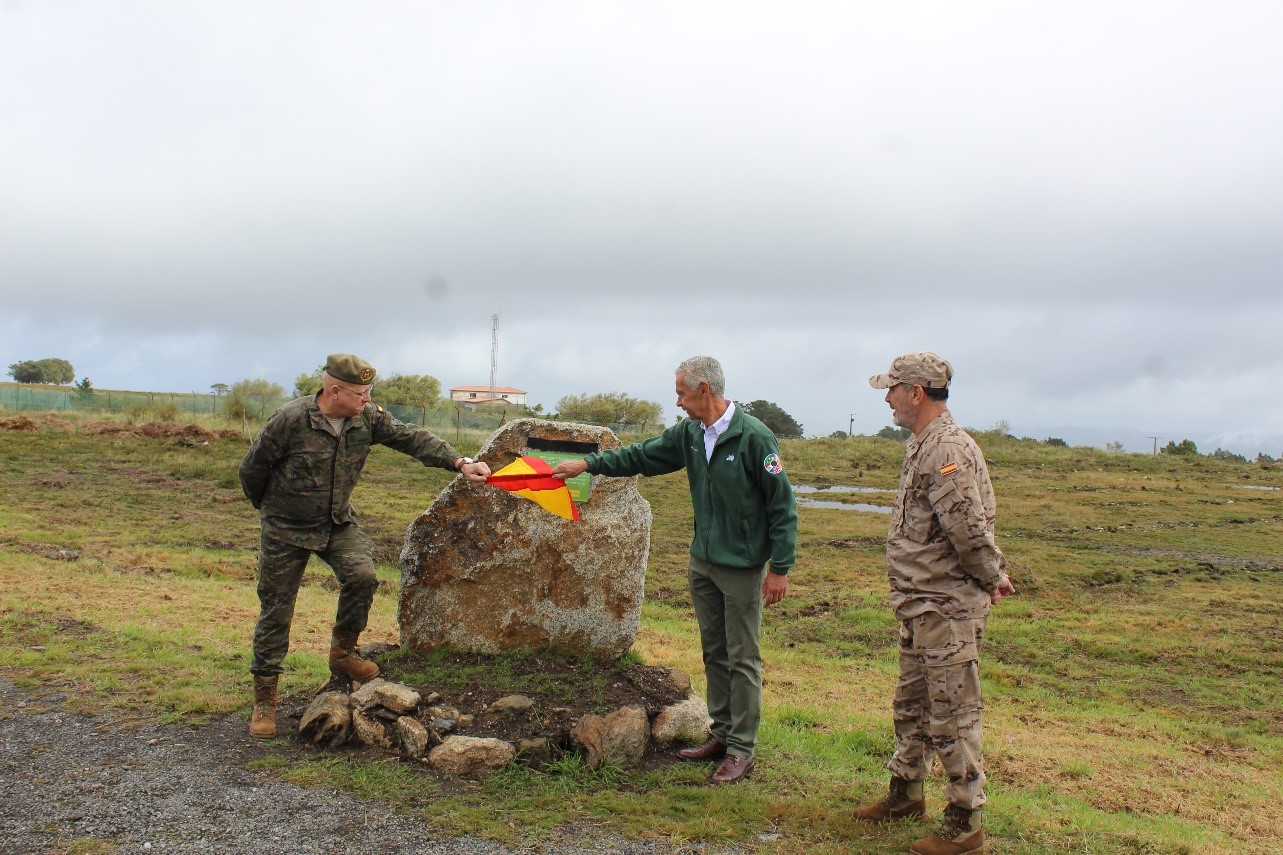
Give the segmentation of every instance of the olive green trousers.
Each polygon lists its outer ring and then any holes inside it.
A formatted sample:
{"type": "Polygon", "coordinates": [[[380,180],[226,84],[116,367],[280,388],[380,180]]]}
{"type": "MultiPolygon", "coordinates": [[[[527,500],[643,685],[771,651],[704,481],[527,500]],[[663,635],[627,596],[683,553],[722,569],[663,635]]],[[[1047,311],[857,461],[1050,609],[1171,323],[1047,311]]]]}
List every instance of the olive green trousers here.
{"type": "Polygon", "coordinates": [[[762,698],[761,662],[759,640],[763,604],[762,589],[767,566],[755,570],[727,567],[691,558],[688,569],[688,581],[700,633],[706,680],[706,698],[712,723],[711,734],[726,746],[728,753],[743,757],[753,757],[761,714],[762,698]]]}

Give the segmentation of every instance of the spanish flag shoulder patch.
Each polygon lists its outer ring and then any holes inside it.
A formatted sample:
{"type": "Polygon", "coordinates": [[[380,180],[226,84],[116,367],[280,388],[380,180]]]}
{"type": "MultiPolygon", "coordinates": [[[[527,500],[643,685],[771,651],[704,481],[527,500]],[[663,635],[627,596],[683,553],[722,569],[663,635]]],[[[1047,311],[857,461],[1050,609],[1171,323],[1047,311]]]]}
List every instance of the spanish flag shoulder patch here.
{"type": "Polygon", "coordinates": [[[939,473],[943,477],[950,476],[956,472],[958,468],[957,464],[953,462],[949,462],[940,467],[939,473]]]}

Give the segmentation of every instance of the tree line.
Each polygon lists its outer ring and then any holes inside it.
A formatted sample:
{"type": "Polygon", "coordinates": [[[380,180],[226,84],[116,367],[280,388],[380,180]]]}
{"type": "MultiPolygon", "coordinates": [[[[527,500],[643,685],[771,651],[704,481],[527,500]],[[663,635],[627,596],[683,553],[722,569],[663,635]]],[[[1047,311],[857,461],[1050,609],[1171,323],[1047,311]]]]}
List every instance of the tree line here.
{"type": "MultiPolygon", "coordinates": [[[[564,395],[548,418],[606,426],[626,425],[644,428],[661,423],[662,408],[659,403],[635,398],[622,392],[564,395]]],[[[449,408],[450,401],[441,397],[441,381],[429,375],[391,375],[377,381],[376,399],[380,405],[411,407],[429,412],[449,408]]],[[[230,384],[219,382],[209,386],[216,397],[228,397],[225,411],[229,418],[265,417],[286,394],[284,386],[262,379],[246,379],[230,384]]],[[[21,361],[8,365],[8,373],[17,383],[72,385],[76,375],[73,363],[60,357],[21,361]]],[[[760,399],[738,405],[759,420],[780,439],[803,438],[803,426],[777,404],[760,399]]],[[[296,398],[316,393],[322,386],[323,365],[296,377],[292,391],[296,398]]],[[[1156,449],[1158,453],[1175,456],[1195,456],[1200,454],[1194,441],[1186,439],[1156,449]]],[[[905,428],[886,426],[874,436],[903,442],[910,437],[905,428]]],[[[1218,448],[1205,456],[1228,461],[1248,463],[1248,457],[1218,448]]],[[[1012,438],[1007,421],[999,421],[989,430],[978,433],[1012,438]]],[[[87,376],[75,388],[83,397],[92,397],[95,390],[87,376]]],[[[1068,447],[1067,441],[1057,437],[1046,437],[1041,443],[1050,446],[1068,447]]],[[[1261,452],[1255,460],[1260,464],[1274,464],[1276,459],[1261,452]]],[[[1122,442],[1107,443],[1106,451],[1123,452],[1122,442]]],[[[532,414],[543,415],[542,404],[525,408],[532,414]]],[[[837,430],[829,438],[842,438],[848,434],[837,430]]]]}
{"type": "MultiPolygon", "coordinates": [[[[661,423],[662,407],[658,402],[642,400],[620,392],[566,395],[558,400],[557,409],[549,418],[607,426],[624,424],[644,428],[661,423]]],[[[392,374],[377,381],[375,397],[380,405],[413,407],[427,411],[447,408],[451,402],[442,398],[441,382],[433,376],[392,374]]],[[[230,418],[265,417],[273,405],[286,395],[285,387],[267,380],[247,378],[231,384],[220,382],[209,386],[215,397],[227,397],[226,412],[230,418]]],[[[19,383],[71,384],[75,377],[74,366],[64,358],[20,361],[9,366],[9,374],[19,383]]],[[[759,419],[780,438],[802,438],[802,426],[777,404],[763,400],[741,404],[745,411],[759,419]]],[[[300,397],[313,394],[321,388],[323,365],[299,375],[293,385],[293,396],[300,397]]],[[[86,377],[79,390],[92,395],[92,386],[86,377]]],[[[542,414],[542,405],[526,408],[534,414],[542,414]]]]}
{"type": "Polygon", "coordinates": [[[8,373],[19,383],[30,383],[60,385],[71,384],[75,378],[75,369],[69,361],[59,358],[46,358],[46,359],[22,361],[8,365],[8,373]]]}

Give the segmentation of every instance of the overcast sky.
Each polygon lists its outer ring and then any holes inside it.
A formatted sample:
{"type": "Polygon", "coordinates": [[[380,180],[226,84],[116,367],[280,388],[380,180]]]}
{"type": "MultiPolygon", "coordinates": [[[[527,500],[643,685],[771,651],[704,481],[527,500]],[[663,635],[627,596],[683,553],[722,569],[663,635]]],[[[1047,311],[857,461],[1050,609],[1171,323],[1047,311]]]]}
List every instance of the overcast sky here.
{"type": "Polygon", "coordinates": [[[212,383],[264,377],[287,387],[334,351],[361,353],[383,373],[433,374],[445,387],[489,383],[492,315],[500,314],[498,380],[552,411],[562,395],[616,391],[663,404],[665,421],[674,419],[673,368],[684,357],[707,352],[724,361],[730,398],[777,402],[814,436],[849,428],[869,434],[890,422],[888,407],[866,381],[902,352],[933,349],[954,363],[953,413],[976,429],[1006,420],[1016,434],[1148,446],[1150,434],[1248,453],[1283,454],[1283,345],[1283,3],[1273,0],[1010,2],[655,2],[279,2],[0,0],[0,362],[65,357],[98,388],[207,392],[212,383]]]}

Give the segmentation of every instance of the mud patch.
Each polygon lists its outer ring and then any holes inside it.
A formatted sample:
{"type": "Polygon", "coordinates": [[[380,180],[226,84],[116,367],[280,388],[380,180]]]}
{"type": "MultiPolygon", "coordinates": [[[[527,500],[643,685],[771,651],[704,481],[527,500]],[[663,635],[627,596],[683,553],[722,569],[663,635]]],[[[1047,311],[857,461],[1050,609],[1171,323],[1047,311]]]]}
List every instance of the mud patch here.
{"type": "Polygon", "coordinates": [[[17,552],[40,556],[55,561],[78,561],[83,553],[77,548],[55,544],[41,543],[20,543],[11,538],[6,538],[0,542],[7,548],[17,552]]]}
{"type": "Polygon", "coordinates": [[[867,536],[857,537],[859,538],[829,540],[820,542],[820,546],[838,549],[868,548],[875,547],[881,548],[885,546],[886,542],[885,538],[867,536]]]}
{"type": "Polygon", "coordinates": [[[1087,577],[1083,582],[1087,587],[1100,588],[1123,584],[1130,585],[1140,585],[1152,580],[1165,580],[1188,579],[1200,581],[1217,581],[1227,577],[1258,574],[1271,574],[1283,572],[1283,565],[1271,561],[1235,559],[1216,556],[1191,556],[1176,552],[1149,550],[1122,550],[1152,555],[1157,554],[1190,559],[1171,567],[1136,571],[1128,573],[1111,570],[1099,570],[1087,577]]]}

